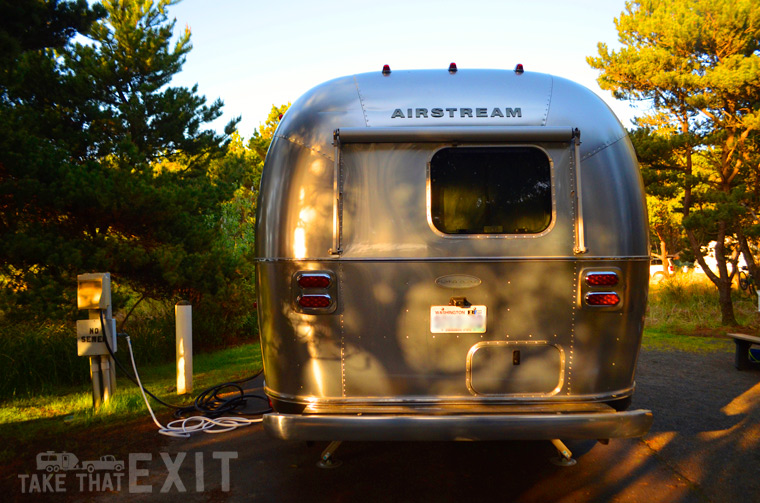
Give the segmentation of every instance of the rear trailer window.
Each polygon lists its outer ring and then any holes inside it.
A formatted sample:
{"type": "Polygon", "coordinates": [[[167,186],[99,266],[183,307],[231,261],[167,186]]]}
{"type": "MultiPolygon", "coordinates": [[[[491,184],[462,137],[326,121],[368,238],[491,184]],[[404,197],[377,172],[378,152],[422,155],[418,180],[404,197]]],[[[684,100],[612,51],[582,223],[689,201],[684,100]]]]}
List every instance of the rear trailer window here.
{"type": "Polygon", "coordinates": [[[431,159],[430,166],[431,214],[433,225],[440,231],[447,234],[527,234],[540,233],[549,227],[552,213],[550,161],[545,153],[537,148],[523,147],[461,147],[440,149],[431,159]]]}

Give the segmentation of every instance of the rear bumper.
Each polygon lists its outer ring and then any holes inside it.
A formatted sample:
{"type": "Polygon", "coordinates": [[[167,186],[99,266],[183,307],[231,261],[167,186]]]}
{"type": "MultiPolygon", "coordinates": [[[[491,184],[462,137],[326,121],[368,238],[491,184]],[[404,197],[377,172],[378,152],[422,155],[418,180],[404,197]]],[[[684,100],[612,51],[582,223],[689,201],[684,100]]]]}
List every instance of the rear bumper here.
{"type": "Polygon", "coordinates": [[[640,437],[647,433],[653,420],[651,411],[643,410],[615,412],[610,407],[610,411],[600,412],[491,414],[458,414],[450,415],[428,414],[374,414],[368,415],[344,414],[290,414],[272,413],[264,416],[264,429],[273,437],[287,440],[340,441],[427,441],[482,440],[490,441],[518,439],[527,440],[554,439],[602,439],[640,437]]]}

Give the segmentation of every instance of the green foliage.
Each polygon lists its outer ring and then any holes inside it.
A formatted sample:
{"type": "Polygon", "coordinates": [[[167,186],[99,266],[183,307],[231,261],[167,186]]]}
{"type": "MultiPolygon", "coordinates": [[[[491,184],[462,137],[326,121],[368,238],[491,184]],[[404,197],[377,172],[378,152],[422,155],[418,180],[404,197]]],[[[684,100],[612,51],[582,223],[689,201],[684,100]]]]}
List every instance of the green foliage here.
{"type": "MultiPolygon", "coordinates": [[[[656,110],[668,110],[691,118],[694,122],[701,120],[698,112],[713,111],[707,118],[711,120],[730,119],[735,111],[724,107],[728,101],[738,99],[760,79],[760,68],[757,64],[758,34],[760,30],[760,13],[754,0],[640,0],[626,3],[626,9],[615,22],[623,48],[611,52],[605,44],[599,43],[599,57],[587,57],[590,66],[604,71],[598,80],[603,88],[612,90],[619,99],[651,99],[656,110]]],[[[746,110],[752,118],[744,117],[756,123],[757,111],[746,110]]]]}
{"type": "Polygon", "coordinates": [[[199,352],[250,340],[256,333],[254,258],[254,225],[257,190],[266,153],[281,116],[290,105],[275,107],[247,144],[234,130],[237,120],[230,121],[223,136],[203,127],[221,115],[221,100],[210,103],[193,88],[174,87],[170,84],[191,49],[189,29],[175,35],[175,23],[166,13],[176,0],[108,0],[88,8],[87,2],[25,1],[12,3],[0,0],[0,11],[6,21],[0,31],[0,133],[0,356],[7,364],[0,367],[0,397],[44,392],[51,383],[74,385],[88,380],[87,359],[76,356],[74,321],[81,314],[76,311],[76,274],[104,270],[112,273],[113,301],[121,329],[131,334],[139,363],[170,361],[174,354],[174,303],[181,298],[193,303],[194,349],[199,352]],[[85,36],[71,42],[77,32],[85,36]]]}
{"type": "MultiPolygon", "coordinates": [[[[226,267],[234,271],[234,281],[223,282],[214,293],[208,291],[193,300],[194,334],[194,350],[198,353],[251,340],[257,330],[257,317],[252,305],[255,300],[254,265],[254,226],[257,191],[263,160],[234,132],[225,155],[209,161],[207,180],[216,185],[228,184],[237,187],[230,198],[221,204],[218,213],[204,215],[204,225],[213,231],[213,238],[209,245],[209,255],[229,260],[226,267]]],[[[0,358],[10,364],[0,367],[0,397],[36,395],[60,385],[86,385],[89,381],[87,359],[76,356],[76,341],[73,336],[76,301],[76,281],[65,284],[53,283],[47,276],[33,274],[30,281],[13,283],[7,275],[5,292],[12,292],[14,301],[26,294],[33,300],[42,297],[69,307],[70,317],[58,321],[42,320],[43,316],[26,323],[0,323],[0,358]]],[[[137,292],[115,276],[112,285],[114,304],[124,308],[118,316],[120,329],[130,334],[139,365],[156,364],[174,360],[174,301],[182,292],[163,300],[144,299],[145,291],[137,292]],[[123,315],[134,307],[134,311],[125,321],[123,315]]],[[[165,161],[155,167],[155,171],[171,173],[183,164],[165,161]]],[[[122,340],[118,357],[128,365],[125,348],[122,340]]],[[[21,319],[18,312],[9,318],[21,319]]]]}
{"type": "MultiPolygon", "coordinates": [[[[203,170],[203,165],[208,159],[219,155],[222,138],[210,130],[201,131],[201,126],[221,116],[222,101],[217,99],[210,107],[205,105],[205,97],[197,95],[197,85],[190,89],[169,86],[172,77],[180,71],[191,48],[189,27],[172,43],[176,21],[168,21],[166,9],[178,0],[131,0],[107,0],[103,3],[109,17],[94,25],[89,35],[92,44],[75,44],[65,55],[66,75],[97,99],[98,109],[88,108],[85,119],[94,129],[95,151],[98,159],[113,154],[116,167],[129,169],[137,173],[151,174],[151,161],[174,159],[175,154],[182,154],[183,169],[187,171],[203,170]]],[[[228,133],[235,129],[236,119],[227,126],[228,133]]]]}
{"type": "MultiPolygon", "coordinates": [[[[225,155],[229,139],[201,127],[220,116],[222,104],[219,100],[208,106],[196,90],[170,86],[170,80],[180,69],[191,46],[188,29],[173,42],[174,25],[165,12],[175,1],[104,1],[105,17],[90,25],[97,12],[76,10],[81,17],[72,29],[90,26],[88,43],[22,51],[4,67],[0,122],[0,250],[3,290],[0,299],[5,317],[18,318],[62,316],[74,318],[72,296],[77,272],[110,271],[116,280],[149,297],[183,297],[199,302],[205,294],[214,295],[240,277],[234,254],[216,242],[223,205],[252,174],[241,168],[227,173],[212,172],[209,165],[225,155]]],[[[237,121],[231,121],[226,130],[231,134],[237,121]]]]}
{"type": "Polygon", "coordinates": [[[272,105],[272,108],[264,124],[257,129],[249,141],[248,147],[256,154],[262,166],[276,129],[281,119],[287,111],[291,104],[290,102],[286,105],[280,105],[279,107],[272,105]]]}
{"type": "Polygon", "coordinates": [[[226,156],[211,163],[210,172],[212,178],[240,180],[239,185],[231,198],[222,204],[220,215],[215,222],[217,234],[213,249],[223,250],[231,259],[235,269],[236,281],[226,283],[216,292],[203,298],[200,307],[214,316],[203,316],[204,323],[196,328],[206,332],[205,340],[218,343],[223,339],[228,341],[232,334],[239,334],[243,341],[257,331],[256,311],[251,308],[255,300],[255,273],[254,266],[255,242],[254,227],[259,184],[267,150],[282,116],[291,104],[273,107],[264,124],[256,130],[246,146],[239,134],[233,134],[226,156]]]}
{"type": "Polygon", "coordinates": [[[691,248],[709,278],[718,288],[723,324],[736,325],[730,294],[732,276],[725,264],[734,254],[729,243],[741,241],[757,222],[749,195],[758,193],[757,177],[748,176],[756,153],[756,138],[760,117],[760,11],[753,0],[643,0],[626,3],[626,9],[615,22],[623,48],[612,52],[603,42],[598,45],[598,57],[586,58],[592,67],[601,70],[600,87],[611,90],[618,99],[642,100],[652,104],[652,112],[638,120],[644,131],[633,133],[633,139],[639,149],[650,194],[658,199],[663,211],[680,208],[682,226],[691,248]],[[716,240],[717,271],[710,270],[699,252],[711,240],[716,240]]]}
{"type": "Polygon", "coordinates": [[[89,363],[87,358],[77,357],[76,340],[73,327],[69,324],[58,322],[42,326],[32,323],[22,323],[0,326],[0,398],[12,396],[25,396],[33,393],[48,392],[58,386],[86,383],[89,377],[89,363]]]}
{"type": "Polygon", "coordinates": [[[105,12],[99,4],[89,7],[86,0],[66,1],[50,0],[46,1],[36,0],[0,0],[0,17],[3,21],[0,31],[0,64],[6,71],[10,63],[23,52],[62,47],[78,32],[84,33],[95,20],[103,16],[105,12]]]}

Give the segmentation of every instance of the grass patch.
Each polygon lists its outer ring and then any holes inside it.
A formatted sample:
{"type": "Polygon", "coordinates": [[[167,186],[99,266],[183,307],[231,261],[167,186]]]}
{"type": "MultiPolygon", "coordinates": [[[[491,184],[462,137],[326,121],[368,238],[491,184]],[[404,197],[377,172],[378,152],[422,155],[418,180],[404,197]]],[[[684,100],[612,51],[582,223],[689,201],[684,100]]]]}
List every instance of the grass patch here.
{"type": "Polygon", "coordinates": [[[733,293],[735,316],[742,327],[724,327],[721,323],[717,289],[704,274],[678,273],[657,283],[651,283],[645,328],[642,343],[642,349],[666,351],[676,350],[695,353],[734,352],[734,344],[725,336],[730,331],[740,331],[757,334],[760,323],[760,316],[757,312],[757,297],[752,298],[737,288],[733,293]]]}
{"type": "MultiPolygon", "coordinates": [[[[0,439],[18,441],[43,436],[53,436],[73,433],[97,424],[112,424],[148,415],[139,389],[119,372],[117,376],[117,391],[110,403],[93,412],[90,385],[52,387],[37,396],[10,399],[0,404],[0,439]]],[[[217,384],[249,377],[262,368],[260,343],[254,343],[205,354],[199,354],[194,356],[194,396],[204,389],[217,384]]],[[[191,399],[186,396],[176,396],[176,369],[174,363],[138,366],[143,385],[164,401],[179,405],[190,403],[191,399]]],[[[126,345],[120,353],[120,360],[131,369],[126,345]]],[[[167,409],[151,400],[151,406],[159,412],[166,413],[167,409]]]]}
{"type": "Polygon", "coordinates": [[[734,349],[734,345],[731,339],[707,336],[696,336],[680,334],[664,331],[657,329],[645,329],[642,341],[642,349],[648,350],[669,351],[675,350],[680,351],[703,354],[714,353],[733,353],[734,349]]]}
{"type": "MultiPolygon", "coordinates": [[[[656,284],[651,284],[645,328],[658,333],[667,333],[687,335],[721,336],[735,329],[722,326],[717,289],[704,274],[679,273],[656,284]]],[[[732,293],[735,316],[741,327],[735,327],[751,333],[756,333],[760,327],[760,316],[757,312],[757,297],[751,297],[737,288],[732,293]]]]}
{"type": "Polygon", "coordinates": [[[75,329],[70,325],[60,322],[51,321],[43,325],[32,323],[0,323],[0,399],[15,396],[39,393],[52,393],[63,385],[73,385],[82,383],[89,378],[89,367],[87,358],[77,356],[75,329]]]}

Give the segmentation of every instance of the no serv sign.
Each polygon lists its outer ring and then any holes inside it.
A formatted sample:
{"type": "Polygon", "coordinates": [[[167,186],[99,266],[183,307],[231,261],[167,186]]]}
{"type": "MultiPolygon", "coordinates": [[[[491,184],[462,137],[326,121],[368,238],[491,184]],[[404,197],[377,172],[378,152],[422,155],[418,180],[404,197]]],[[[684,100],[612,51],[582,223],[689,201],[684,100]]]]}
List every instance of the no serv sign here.
{"type": "MultiPolygon", "coordinates": [[[[105,337],[106,335],[103,331],[100,319],[77,320],[77,346],[78,356],[108,355],[109,353],[105,343],[105,337]]],[[[106,321],[106,330],[110,335],[109,343],[113,351],[116,352],[116,342],[115,337],[116,329],[115,320],[111,319],[106,321]]]]}

